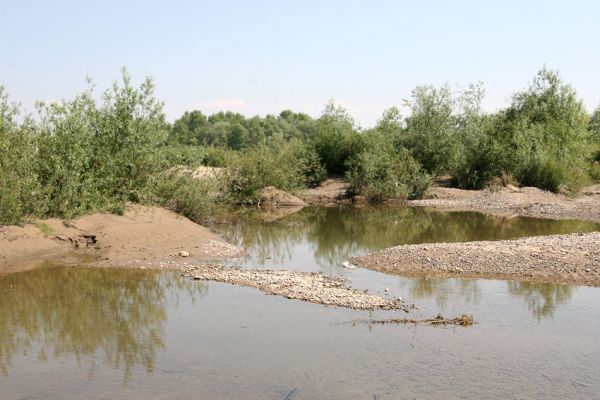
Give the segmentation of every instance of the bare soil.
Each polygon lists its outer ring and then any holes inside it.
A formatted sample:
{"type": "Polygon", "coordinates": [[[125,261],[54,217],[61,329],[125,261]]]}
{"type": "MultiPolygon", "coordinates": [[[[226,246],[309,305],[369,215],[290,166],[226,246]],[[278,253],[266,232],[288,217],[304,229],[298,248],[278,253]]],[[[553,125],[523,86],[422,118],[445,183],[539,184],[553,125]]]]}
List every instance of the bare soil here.
{"type": "Polygon", "coordinates": [[[351,261],[360,266],[390,274],[410,276],[429,277],[481,278],[488,279],[507,279],[592,286],[600,286],[600,232],[532,237],[514,240],[468,242],[469,243],[444,243],[409,245],[393,247],[362,256],[354,257],[351,261]]]}
{"type": "Polygon", "coordinates": [[[304,190],[299,193],[299,197],[303,199],[307,203],[311,205],[330,205],[344,202],[346,191],[349,185],[343,178],[329,178],[316,188],[304,190]]]}
{"type": "Polygon", "coordinates": [[[282,190],[276,188],[272,186],[269,186],[262,189],[260,193],[259,203],[259,207],[273,207],[277,208],[284,207],[300,208],[308,205],[304,201],[297,197],[293,195],[282,190]]]}
{"type": "Polygon", "coordinates": [[[591,186],[583,189],[580,194],[574,197],[569,197],[562,194],[556,194],[531,187],[518,188],[513,186],[505,187],[495,190],[464,190],[440,186],[434,184],[426,191],[424,199],[411,201],[408,203],[415,206],[422,206],[455,211],[478,211],[495,215],[503,216],[520,215],[540,218],[561,219],[576,219],[600,221],[600,185],[591,186]]]}
{"type": "Polygon", "coordinates": [[[220,265],[191,265],[182,268],[182,275],[198,280],[207,280],[257,288],[266,293],[318,304],[364,310],[403,310],[408,312],[409,307],[405,305],[401,299],[391,299],[372,295],[365,291],[358,291],[347,286],[344,280],[326,276],[321,273],[309,273],[285,270],[245,269],[234,267],[227,267],[220,265]]]}
{"type": "Polygon", "coordinates": [[[163,266],[165,261],[224,259],[244,255],[241,250],[229,244],[208,229],[170,211],[161,208],[136,205],[131,205],[122,216],[111,214],[93,214],[70,221],[54,219],[39,221],[21,227],[15,226],[0,227],[0,272],[14,272],[34,267],[48,261],[59,261],[64,264],[70,262],[89,265],[129,267],[140,266],[163,266]]]}

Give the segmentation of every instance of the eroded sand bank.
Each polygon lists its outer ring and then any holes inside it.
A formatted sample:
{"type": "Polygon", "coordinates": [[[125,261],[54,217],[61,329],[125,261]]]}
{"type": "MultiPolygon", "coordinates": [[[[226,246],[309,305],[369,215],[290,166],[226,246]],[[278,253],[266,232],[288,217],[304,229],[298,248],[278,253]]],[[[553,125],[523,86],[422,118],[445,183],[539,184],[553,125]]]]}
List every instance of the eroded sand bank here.
{"type": "Polygon", "coordinates": [[[0,227],[0,272],[15,272],[37,266],[41,263],[54,260],[66,264],[70,262],[82,264],[115,267],[160,266],[164,261],[181,259],[180,253],[185,254],[187,260],[198,260],[221,259],[240,256],[244,254],[240,249],[227,243],[223,239],[206,228],[170,211],[157,207],[131,205],[122,216],[111,214],[92,214],[70,221],[55,219],[39,221],[21,226],[8,226],[0,227]]]}

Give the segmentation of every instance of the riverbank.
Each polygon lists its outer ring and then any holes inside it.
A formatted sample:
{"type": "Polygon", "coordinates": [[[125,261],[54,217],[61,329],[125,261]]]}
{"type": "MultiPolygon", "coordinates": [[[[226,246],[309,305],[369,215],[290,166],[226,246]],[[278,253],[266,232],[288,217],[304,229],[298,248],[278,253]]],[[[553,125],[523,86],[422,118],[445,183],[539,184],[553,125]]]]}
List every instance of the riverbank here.
{"type": "Polygon", "coordinates": [[[360,266],[385,273],[405,276],[516,280],[591,286],[600,286],[600,232],[562,235],[539,236],[513,240],[423,244],[398,246],[382,250],[366,255],[352,258],[352,262],[360,266]]]}
{"type": "Polygon", "coordinates": [[[441,186],[434,183],[426,192],[423,199],[410,201],[409,205],[428,207],[450,211],[476,211],[499,216],[526,216],[539,218],[562,219],[576,219],[596,221],[600,221],[600,185],[586,187],[576,197],[569,197],[562,194],[557,194],[531,187],[518,188],[513,186],[500,188],[496,190],[465,190],[441,186]]]}
{"type": "Polygon", "coordinates": [[[59,261],[62,265],[71,264],[82,264],[96,266],[123,267],[159,267],[171,264],[177,264],[184,259],[188,261],[222,259],[241,256],[245,253],[236,247],[227,243],[223,239],[206,228],[163,208],[135,205],[130,205],[122,216],[102,213],[89,215],[70,221],[56,219],[40,220],[21,226],[0,226],[0,272],[16,272],[36,267],[45,262],[59,261]]]}

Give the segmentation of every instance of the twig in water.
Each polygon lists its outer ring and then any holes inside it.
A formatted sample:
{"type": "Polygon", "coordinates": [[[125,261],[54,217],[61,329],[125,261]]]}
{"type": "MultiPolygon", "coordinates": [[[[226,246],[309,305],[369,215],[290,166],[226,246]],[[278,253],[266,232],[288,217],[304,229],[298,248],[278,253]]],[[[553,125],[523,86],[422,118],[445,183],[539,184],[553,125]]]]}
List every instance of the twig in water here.
{"type": "Polygon", "coordinates": [[[377,324],[408,324],[431,325],[438,326],[442,325],[444,326],[448,325],[469,326],[473,325],[475,322],[472,316],[467,314],[463,314],[460,316],[452,319],[448,319],[439,314],[434,318],[417,320],[417,319],[398,318],[382,319],[378,320],[374,319],[355,320],[348,322],[354,325],[361,323],[372,325],[377,324]]]}
{"type": "Polygon", "coordinates": [[[297,388],[293,388],[283,399],[284,400],[291,400],[294,395],[298,392],[298,390],[297,388]]]}

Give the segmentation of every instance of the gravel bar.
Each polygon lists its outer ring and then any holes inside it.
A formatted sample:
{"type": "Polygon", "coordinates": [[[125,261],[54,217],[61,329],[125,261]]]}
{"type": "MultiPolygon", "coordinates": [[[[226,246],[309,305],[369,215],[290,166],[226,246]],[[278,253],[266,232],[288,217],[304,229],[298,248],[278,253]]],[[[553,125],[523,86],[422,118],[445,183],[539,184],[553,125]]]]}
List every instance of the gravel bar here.
{"type": "Polygon", "coordinates": [[[344,279],[327,277],[321,273],[308,273],[286,270],[246,269],[235,267],[228,267],[221,265],[194,265],[182,267],[182,275],[198,280],[207,280],[257,288],[268,294],[283,296],[289,299],[296,299],[318,304],[362,310],[401,310],[408,311],[409,309],[400,298],[391,299],[375,296],[363,291],[356,290],[347,286],[344,279]]]}
{"type": "Polygon", "coordinates": [[[467,242],[468,243],[444,243],[409,245],[393,247],[362,256],[354,257],[351,261],[357,265],[385,273],[405,276],[504,279],[592,286],[600,286],[600,232],[545,236],[541,236],[512,240],[467,242]]]}

